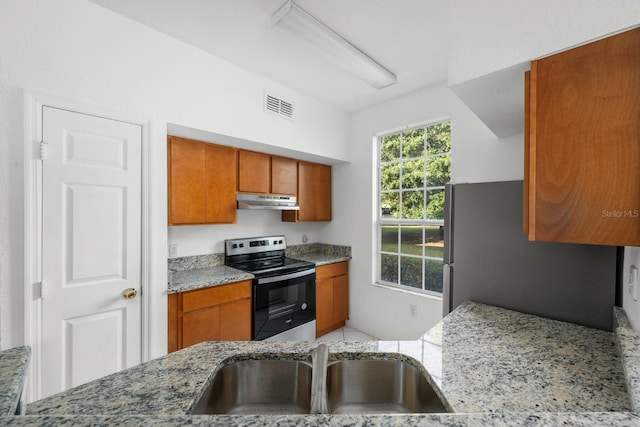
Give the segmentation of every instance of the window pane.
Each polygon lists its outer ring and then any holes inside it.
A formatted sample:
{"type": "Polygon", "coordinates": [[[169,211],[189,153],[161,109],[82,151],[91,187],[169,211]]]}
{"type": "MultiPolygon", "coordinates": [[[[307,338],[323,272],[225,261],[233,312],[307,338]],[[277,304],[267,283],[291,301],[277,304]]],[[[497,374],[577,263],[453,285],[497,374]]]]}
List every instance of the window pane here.
{"type": "Polygon", "coordinates": [[[381,260],[380,264],[381,268],[381,280],[388,282],[394,283],[398,283],[398,257],[393,255],[381,254],[381,260]]]}
{"type": "Polygon", "coordinates": [[[403,191],[402,194],[402,218],[411,219],[424,219],[424,191],[403,191]]]}
{"type": "Polygon", "coordinates": [[[383,137],[380,146],[380,155],[381,161],[386,162],[400,159],[400,134],[396,134],[383,137]]]}
{"type": "Polygon", "coordinates": [[[422,259],[418,258],[406,257],[401,257],[401,273],[400,284],[417,288],[422,289],[422,259]]]}
{"type": "Polygon", "coordinates": [[[402,148],[402,154],[403,158],[410,158],[423,157],[425,148],[424,132],[424,128],[420,128],[407,131],[403,133],[402,148]]]}
{"type": "Polygon", "coordinates": [[[425,226],[425,256],[440,258],[443,258],[444,252],[444,226],[425,226]]]}
{"type": "Polygon", "coordinates": [[[431,190],[427,191],[427,208],[426,215],[428,219],[444,220],[444,202],[445,198],[444,189],[438,190],[431,190]]]}
{"type": "Polygon", "coordinates": [[[427,187],[439,186],[443,186],[449,182],[450,178],[450,170],[451,162],[450,155],[446,155],[442,156],[430,157],[427,160],[427,187]]]}
{"type": "Polygon", "coordinates": [[[379,139],[378,165],[380,218],[378,255],[380,280],[385,283],[406,286],[419,290],[437,293],[442,291],[442,261],[444,253],[443,228],[444,216],[444,186],[450,181],[451,165],[451,121],[399,132],[379,139]]]}
{"type": "Polygon", "coordinates": [[[443,287],[443,262],[434,260],[425,260],[425,289],[431,291],[435,292],[442,293],[443,287]]]}
{"type": "Polygon", "coordinates": [[[381,226],[381,250],[388,252],[398,252],[398,226],[381,226]]]}
{"type": "Polygon", "coordinates": [[[390,192],[388,193],[382,193],[380,202],[381,212],[381,218],[399,218],[399,209],[400,199],[399,192],[390,192]]]}
{"type": "Polygon", "coordinates": [[[423,241],[423,226],[402,226],[401,231],[401,253],[405,254],[422,255],[423,241]]]}
{"type": "Polygon", "coordinates": [[[400,187],[400,164],[396,163],[391,164],[385,164],[381,165],[380,170],[380,188],[383,190],[398,190],[400,187]]]}
{"type": "Polygon", "coordinates": [[[451,139],[450,134],[451,122],[445,122],[427,127],[427,150],[428,154],[448,153],[451,149],[451,139]]]}
{"type": "Polygon", "coordinates": [[[424,159],[420,159],[418,160],[406,161],[401,163],[402,169],[402,189],[418,189],[424,187],[424,159]]]}

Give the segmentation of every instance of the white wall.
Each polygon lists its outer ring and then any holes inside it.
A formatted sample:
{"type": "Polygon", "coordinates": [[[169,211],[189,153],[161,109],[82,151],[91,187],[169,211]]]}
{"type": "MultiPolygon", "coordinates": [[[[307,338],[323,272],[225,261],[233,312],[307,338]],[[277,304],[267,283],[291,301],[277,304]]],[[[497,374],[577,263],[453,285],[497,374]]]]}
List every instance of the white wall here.
{"type": "MultiPolygon", "coordinates": [[[[23,344],[23,235],[24,219],[21,96],[17,88],[24,88],[107,110],[135,114],[149,119],[151,134],[151,167],[153,267],[151,274],[156,291],[160,296],[166,280],[167,229],[166,222],[166,126],[170,123],[257,142],[264,145],[306,152],[325,158],[340,160],[348,160],[349,117],[346,113],[258,76],[83,0],[1,0],[0,8],[0,349],[23,344]],[[295,104],[296,119],[291,121],[263,112],[262,100],[265,88],[295,104]]],[[[166,306],[158,296],[152,322],[157,327],[153,355],[165,351],[166,306]]],[[[200,226],[200,240],[184,247],[184,253],[215,249],[226,232],[220,234],[200,226]]],[[[241,214],[237,229],[259,232],[262,226],[277,221],[268,218],[241,214]]],[[[308,228],[293,225],[280,228],[298,240],[302,232],[319,236],[322,225],[308,228]]],[[[182,241],[178,235],[191,232],[172,232],[178,242],[182,241]]]]}
{"type": "Polygon", "coordinates": [[[521,135],[507,140],[498,140],[479,120],[443,83],[355,113],[352,119],[352,162],[334,166],[334,180],[341,184],[333,187],[334,215],[339,221],[328,227],[328,240],[337,244],[352,244],[352,258],[350,265],[350,316],[349,325],[378,337],[386,339],[414,339],[422,334],[440,319],[442,314],[442,299],[401,292],[371,285],[374,281],[375,221],[376,185],[373,172],[375,152],[374,134],[432,119],[450,116],[452,123],[452,181],[457,183],[498,181],[523,179],[523,141],[521,135]],[[409,317],[409,304],[416,304],[418,313],[415,318],[409,317]]]}
{"type": "Polygon", "coordinates": [[[462,0],[451,0],[450,5],[450,16],[448,80],[451,86],[510,67],[633,26],[640,24],[640,3],[636,0],[497,0],[472,1],[462,0]]]}
{"type": "Polygon", "coordinates": [[[308,242],[315,242],[334,243],[325,239],[325,231],[329,224],[325,222],[313,223],[282,223],[280,211],[258,210],[237,210],[237,224],[206,226],[179,226],[169,227],[168,238],[169,244],[178,244],[178,257],[224,252],[224,239],[251,237],[271,235],[285,235],[287,245],[303,244],[302,236],[307,234],[308,242]]]}

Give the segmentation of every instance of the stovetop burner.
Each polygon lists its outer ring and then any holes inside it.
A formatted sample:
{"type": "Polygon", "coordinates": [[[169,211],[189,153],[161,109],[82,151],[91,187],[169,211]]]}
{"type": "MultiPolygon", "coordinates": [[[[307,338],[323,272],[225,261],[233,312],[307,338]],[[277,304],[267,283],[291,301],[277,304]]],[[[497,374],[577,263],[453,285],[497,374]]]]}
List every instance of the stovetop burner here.
{"type": "Polygon", "coordinates": [[[225,265],[244,271],[251,273],[260,278],[286,274],[315,268],[315,264],[310,262],[289,258],[285,256],[285,252],[286,244],[284,236],[272,236],[268,237],[263,237],[243,239],[234,239],[225,241],[225,265]]]}

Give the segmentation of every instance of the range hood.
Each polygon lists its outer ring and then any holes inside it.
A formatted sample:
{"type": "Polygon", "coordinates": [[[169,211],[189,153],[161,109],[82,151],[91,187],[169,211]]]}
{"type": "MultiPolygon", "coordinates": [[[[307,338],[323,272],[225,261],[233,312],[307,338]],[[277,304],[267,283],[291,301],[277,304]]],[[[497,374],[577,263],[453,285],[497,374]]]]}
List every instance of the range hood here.
{"type": "Polygon", "coordinates": [[[298,210],[301,208],[297,205],[295,196],[281,195],[249,194],[243,193],[237,193],[237,208],[240,209],[265,210],[298,210]]]}

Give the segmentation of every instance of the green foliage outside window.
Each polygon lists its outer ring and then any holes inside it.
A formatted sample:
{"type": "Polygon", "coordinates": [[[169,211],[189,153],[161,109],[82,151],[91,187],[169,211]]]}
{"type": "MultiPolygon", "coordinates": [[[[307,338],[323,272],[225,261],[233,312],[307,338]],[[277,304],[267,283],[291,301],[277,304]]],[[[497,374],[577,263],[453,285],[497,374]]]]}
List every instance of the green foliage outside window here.
{"type": "Polygon", "coordinates": [[[409,130],[382,137],[379,142],[379,170],[381,235],[380,276],[382,281],[430,291],[438,293],[442,292],[443,223],[444,217],[444,185],[449,182],[451,173],[451,122],[447,121],[436,124],[409,130]]]}
{"type": "Polygon", "coordinates": [[[450,180],[451,164],[450,150],[451,150],[450,122],[444,122],[424,128],[419,128],[383,137],[380,146],[380,180],[382,217],[389,216],[395,218],[444,220],[444,192],[433,187],[442,187],[450,180]]]}

